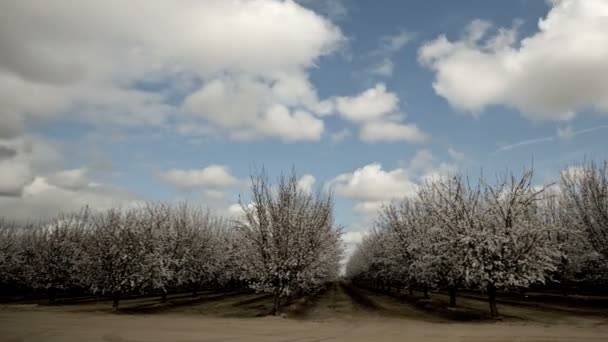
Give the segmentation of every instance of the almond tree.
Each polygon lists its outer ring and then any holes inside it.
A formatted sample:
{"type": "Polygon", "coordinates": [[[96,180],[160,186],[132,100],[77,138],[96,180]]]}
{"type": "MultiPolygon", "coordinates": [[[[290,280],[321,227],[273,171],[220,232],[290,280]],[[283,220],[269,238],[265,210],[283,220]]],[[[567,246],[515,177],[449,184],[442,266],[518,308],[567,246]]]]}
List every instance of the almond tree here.
{"type": "Polygon", "coordinates": [[[571,168],[562,172],[561,183],[561,187],[563,195],[564,211],[567,212],[567,222],[571,224],[585,232],[588,240],[593,249],[606,260],[608,260],[608,160],[600,164],[593,161],[584,164],[581,168],[571,168]]]}
{"type": "Polygon", "coordinates": [[[393,203],[383,208],[380,213],[377,225],[379,229],[386,231],[386,240],[382,248],[387,254],[387,265],[390,269],[390,277],[400,285],[407,284],[411,291],[414,285],[422,286],[426,297],[428,297],[427,288],[434,286],[435,278],[430,271],[427,246],[428,236],[426,217],[424,210],[417,199],[406,198],[397,204],[393,203]]]}
{"type": "Polygon", "coordinates": [[[251,286],[258,290],[272,293],[274,298],[273,313],[278,314],[281,301],[284,297],[299,293],[316,291],[322,283],[332,280],[338,271],[339,239],[340,231],[334,226],[333,209],[333,201],[331,195],[313,195],[299,189],[297,177],[294,172],[289,177],[280,177],[275,192],[264,173],[252,176],[252,205],[240,204],[245,216],[235,224],[239,232],[244,254],[243,262],[246,268],[246,276],[251,282],[251,286]]]}
{"type": "Polygon", "coordinates": [[[21,281],[20,277],[22,274],[22,256],[21,235],[23,232],[23,227],[14,222],[10,222],[0,218],[0,289],[15,289],[21,281]]]}
{"type": "Polygon", "coordinates": [[[467,249],[466,258],[470,265],[467,270],[467,278],[469,282],[487,291],[492,317],[498,316],[496,301],[496,291],[500,288],[525,288],[534,283],[544,283],[549,272],[555,271],[560,255],[559,247],[550,236],[556,227],[545,224],[539,211],[538,202],[545,187],[538,189],[532,185],[533,173],[531,170],[523,173],[521,177],[506,175],[498,179],[496,184],[483,183],[483,209],[475,219],[480,222],[470,229],[466,238],[471,247],[467,249]]]}
{"type": "Polygon", "coordinates": [[[94,217],[92,230],[87,245],[87,259],[88,271],[86,276],[93,292],[112,297],[114,309],[118,307],[121,296],[127,293],[140,290],[142,285],[146,279],[141,271],[145,253],[145,248],[137,231],[137,213],[136,209],[124,211],[117,209],[111,209],[94,217]]]}
{"type": "Polygon", "coordinates": [[[427,242],[424,250],[426,263],[425,264],[430,270],[439,285],[448,289],[450,300],[449,305],[453,307],[456,305],[456,297],[457,289],[465,284],[467,269],[470,265],[465,257],[468,249],[475,247],[468,238],[469,230],[477,228],[479,224],[480,194],[478,190],[473,188],[466,182],[462,175],[457,174],[450,177],[441,178],[431,181],[420,189],[419,194],[421,205],[426,218],[428,227],[425,236],[427,242]]]}
{"type": "Polygon", "coordinates": [[[212,216],[211,213],[200,208],[191,207],[185,202],[173,208],[171,220],[173,229],[175,230],[176,248],[173,258],[175,267],[174,274],[176,285],[190,287],[195,295],[202,284],[211,282],[218,276],[218,272],[229,271],[219,264],[227,250],[223,240],[224,224],[222,220],[212,216]]]}
{"type": "Polygon", "coordinates": [[[45,290],[49,296],[51,302],[55,300],[57,291],[80,287],[84,285],[80,276],[82,272],[82,265],[81,261],[84,256],[83,244],[85,230],[89,223],[89,209],[84,209],[81,213],[62,215],[48,223],[40,224],[24,232],[22,249],[23,265],[23,271],[31,288],[45,290]]]}
{"type": "Polygon", "coordinates": [[[170,288],[176,286],[176,279],[175,274],[180,265],[182,259],[178,257],[182,247],[172,220],[172,209],[169,205],[161,203],[154,204],[149,203],[135,211],[136,215],[134,222],[135,224],[135,233],[143,249],[142,252],[139,272],[141,273],[142,282],[140,290],[150,290],[154,292],[161,291],[161,302],[166,302],[168,292],[170,288]]]}

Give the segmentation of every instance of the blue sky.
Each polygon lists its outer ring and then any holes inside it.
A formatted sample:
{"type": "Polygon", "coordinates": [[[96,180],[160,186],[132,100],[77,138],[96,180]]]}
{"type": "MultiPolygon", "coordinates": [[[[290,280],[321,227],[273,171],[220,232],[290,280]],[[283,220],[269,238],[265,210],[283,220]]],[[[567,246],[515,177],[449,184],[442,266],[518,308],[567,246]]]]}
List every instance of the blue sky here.
{"type": "Polygon", "coordinates": [[[561,168],[581,162],[585,157],[606,158],[608,95],[608,26],[608,2],[601,0],[438,1],[356,1],[352,0],[250,1],[135,1],[131,9],[116,1],[73,2],[60,0],[44,3],[18,0],[3,2],[1,12],[9,15],[0,24],[0,164],[0,215],[18,219],[48,216],[87,204],[101,209],[152,200],[175,201],[184,199],[205,205],[226,216],[239,215],[236,204],[240,193],[247,200],[247,179],[251,169],[264,166],[272,177],[296,167],[305,189],[334,189],[338,223],[347,226],[347,242],[357,241],[382,203],[411,194],[424,179],[457,171],[491,174],[509,168],[517,171],[534,162],[538,183],[555,181],[561,168]]]}

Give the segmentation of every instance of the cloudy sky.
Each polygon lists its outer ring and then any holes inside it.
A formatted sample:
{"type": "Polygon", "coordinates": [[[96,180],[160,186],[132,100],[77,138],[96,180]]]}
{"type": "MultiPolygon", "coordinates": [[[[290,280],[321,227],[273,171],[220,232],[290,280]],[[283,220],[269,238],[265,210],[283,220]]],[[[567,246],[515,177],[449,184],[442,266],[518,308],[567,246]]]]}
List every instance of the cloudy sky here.
{"type": "Polygon", "coordinates": [[[1,0],[0,5],[0,216],[16,219],[45,217],[88,204],[96,208],[131,205],[145,200],[187,200],[209,206],[223,215],[237,214],[239,193],[247,200],[247,179],[252,169],[264,166],[272,177],[296,167],[304,189],[332,189],[336,197],[337,222],[347,227],[346,242],[357,241],[381,203],[412,193],[423,179],[458,170],[472,174],[498,172],[508,167],[517,170],[534,162],[538,182],[555,181],[559,168],[590,158],[606,158],[608,117],[608,0],[562,0],[466,1],[244,0],[101,0],[76,1],[1,0]]]}

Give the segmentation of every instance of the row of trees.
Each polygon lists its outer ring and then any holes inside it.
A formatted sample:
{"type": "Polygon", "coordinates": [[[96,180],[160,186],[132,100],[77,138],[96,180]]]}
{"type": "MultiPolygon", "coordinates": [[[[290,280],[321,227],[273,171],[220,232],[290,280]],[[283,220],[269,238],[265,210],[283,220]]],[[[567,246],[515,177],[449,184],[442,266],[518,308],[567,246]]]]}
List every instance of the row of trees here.
{"type": "Polygon", "coordinates": [[[169,291],[189,289],[195,291],[203,286],[225,287],[236,283],[245,284],[257,290],[272,293],[275,298],[274,312],[278,312],[281,300],[288,296],[314,292],[326,282],[335,279],[338,275],[341,252],[340,231],[333,223],[333,201],[330,195],[313,195],[298,188],[296,173],[281,178],[275,188],[263,173],[252,176],[253,203],[242,203],[244,214],[239,220],[229,221],[216,217],[208,211],[186,204],[170,205],[162,203],[152,203],[129,209],[113,209],[103,212],[94,212],[86,208],[78,213],[61,215],[49,222],[26,225],[0,221],[0,287],[5,291],[19,292],[44,291],[52,301],[60,290],[64,294],[95,294],[113,298],[113,307],[118,307],[120,298],[128,294],[145,294],[158,293],[164,302],[169,291]]]}
{"type": "Polygon", "coordinates": [[[564,171],[560,183],[547,186],[533,186],[533,171],[524,171],[521,176],[506,174],[491,182],[483,177],[473,182],[461,175],[431,180],[421,186],[416,196],[405,199],[382,208],[374,230],[361,243],[347,264],[347,276],[354,281],[386,288],[419,287],[428,295],[428,289],[446,288],[450,295],[450,306],[456,306],[456,292],[458,288],[479,289],[487,292],[491,315],[497,317],[496,290],[525,289],[535,284],[561,283],[603,285],[608,278],[608,163],[598,164],[591,162],[580,168],[570,168],[564,171]]]}

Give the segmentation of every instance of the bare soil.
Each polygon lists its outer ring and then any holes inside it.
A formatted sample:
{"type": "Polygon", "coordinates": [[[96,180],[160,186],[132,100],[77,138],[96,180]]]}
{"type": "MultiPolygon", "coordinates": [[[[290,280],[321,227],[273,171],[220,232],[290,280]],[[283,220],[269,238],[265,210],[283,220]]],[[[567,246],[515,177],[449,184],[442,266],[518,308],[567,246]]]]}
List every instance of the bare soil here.
{"type": "MultiPolygon", "coordinates": [[[[502,303],[499,308],[507,316],[502,320],[487,320],[471,322],[454,322],[432,312],[387,295],[379,294],[347,284],[334,284],[316,297],[293,301],[283,309],[286,318],[266,316],[272,307],[272,298],[262,294],[236,292],[220,293],[202,293],[198,296],[174,295],[169,297],[167,303],[159,303],[159,297],[124,300],[119,311],[112,311],[110,302],[90,302],[68,305],[7,304],[0,306],[0,341],[100,341],[123,342],[164,341],[302,341],[544,341],[608,341],[608,319],[600,311],[597,315],[588,311],[581,313],[544,307],[502,303]]],[[[458,298],[461,308],[487,309],[484,301],[474,298],[458,298]]],[[[441,294],[432,294],[433,300],[441,302],[446,299],[441,294]]]]}

